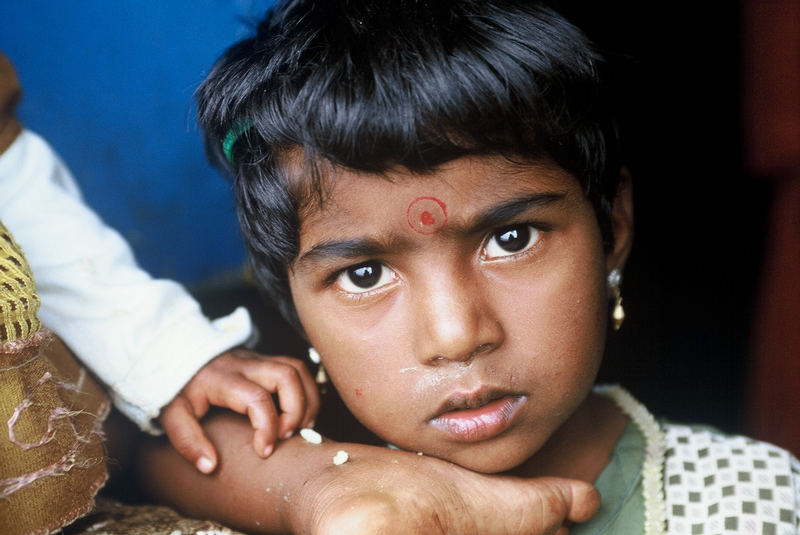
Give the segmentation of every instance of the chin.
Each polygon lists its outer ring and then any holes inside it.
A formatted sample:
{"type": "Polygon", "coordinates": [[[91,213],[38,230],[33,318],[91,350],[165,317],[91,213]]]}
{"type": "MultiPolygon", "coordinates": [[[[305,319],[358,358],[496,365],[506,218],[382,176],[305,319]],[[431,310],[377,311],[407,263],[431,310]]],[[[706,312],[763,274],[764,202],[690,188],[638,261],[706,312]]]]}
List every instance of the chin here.
{"type": "Polygon", "coordinates": [[[487,462],[483,460],[475,462],[469,462],[461,463],[453,461],[458,465],[475,472],[486,474],[496,474],[509,472],[522,465],[528,459],[521,459],[510,462],[494,462],[494,460],[489,460],[492,462],[487,462]]]}
{"type": "Polygon", "coordinates": [[[504,448],[487,444],[482,447],[478,447],[475,451],[464,451],[446,456],[439,456],[443,459],[473,471],[486,474],[494,474],[508,472],[513,470],[524,464],[533,454],[533,452],[525,451],[509,452],[504,448]]]}

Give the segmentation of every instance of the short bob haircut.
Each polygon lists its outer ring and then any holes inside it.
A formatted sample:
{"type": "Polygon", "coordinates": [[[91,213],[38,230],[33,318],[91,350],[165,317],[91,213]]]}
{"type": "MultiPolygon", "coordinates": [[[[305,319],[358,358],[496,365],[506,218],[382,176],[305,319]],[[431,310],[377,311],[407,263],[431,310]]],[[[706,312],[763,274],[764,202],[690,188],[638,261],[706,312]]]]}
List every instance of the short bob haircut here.
{"type": "Polygon", "coordinates": [[[300,210],[314,197],[323,202],[327,181],[323,169],[340,167],[377,174],[399,168],[423,175],[453,159],[469,155],[500,155],[523,163],[549,158],[574,176],[593,205],[607,247],[611,246],[610,214],[620,172],[616,128],[599,80],[600,58],[581,31],[549,9],[526,0],[291,0],[273,6],[259,26],[255,35],[228,48],[196,93],[198,116],[210,157],[234,182],[238,216],[256,281],[295,327],[300,327],[289,290],[288,271],[298,254],[300,210]],[[303,155],[301,186],[290,180],[289,157],[295,161],[303,155]]]}

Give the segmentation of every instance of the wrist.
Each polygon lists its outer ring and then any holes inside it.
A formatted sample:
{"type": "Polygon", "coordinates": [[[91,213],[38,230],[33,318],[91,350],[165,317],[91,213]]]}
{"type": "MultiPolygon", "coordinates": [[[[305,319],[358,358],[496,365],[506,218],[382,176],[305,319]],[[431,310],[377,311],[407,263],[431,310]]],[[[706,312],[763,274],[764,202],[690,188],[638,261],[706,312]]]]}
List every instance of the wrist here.
{"type": "Polygon", "coordinates": [[[463,511],[463,503],[453,504],[451,500],[458,499],[457,492],[440,492],[449,485],[440,483],[452,479],[452,465],[434,458],[378,447],[347,443],[326,443],[323,457],[328,456],[328,461],[316,470],[312,478],[305,481],[298,487],[298,499],[288,510],[288,525],[294,533],[330,534],[417,533],[444,533],[458,524],[455,518],[441,518],[442,512],[463,511]],[[349,461],[341,465],[333,465],[332,458],[338,450],[347,450],[349,461]],[[418,474],[425,474],[424,481],[434,478],[429,486],[414,477],[418,474]]]}

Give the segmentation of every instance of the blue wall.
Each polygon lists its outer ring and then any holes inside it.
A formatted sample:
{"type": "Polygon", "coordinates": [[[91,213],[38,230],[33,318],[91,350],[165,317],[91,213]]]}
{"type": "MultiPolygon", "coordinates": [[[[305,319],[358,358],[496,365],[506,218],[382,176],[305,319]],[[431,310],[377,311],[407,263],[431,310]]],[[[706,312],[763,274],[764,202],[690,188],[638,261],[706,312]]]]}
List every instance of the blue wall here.
{"type": "Polygon", "coordinates": [[[253,23],[272,2],[268,0],[198,0],[179,2],[147,2],[140,0],[82,0],[73,2],[41,0],[7,0],[0,3],[0,48],[15,64],[25,95],[18,113],[27,126],[48,139],[71,168],[88,201],[105,220],[128,238],[141,264],[157,276],[174,278],[189,284],[207,281],[241,268],[245,256],[235,221],[231,188],[205,161],[202,144],[192,113],[192,93],[214,61],[228,45],[250,33],[253,23]]]}

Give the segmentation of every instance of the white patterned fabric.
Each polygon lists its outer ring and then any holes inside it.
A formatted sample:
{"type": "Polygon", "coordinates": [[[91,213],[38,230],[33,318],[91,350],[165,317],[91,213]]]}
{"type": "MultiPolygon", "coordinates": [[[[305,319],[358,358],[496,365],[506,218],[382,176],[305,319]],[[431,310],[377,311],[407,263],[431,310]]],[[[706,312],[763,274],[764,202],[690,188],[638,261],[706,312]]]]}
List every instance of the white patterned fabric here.
{"type": "Polygon", "coordinates": [[[800,462],[787,451],[772,445],[739,436],[728,436],[707,428],[670,424],[664,424],[667,446],[664,470],[664,482],[669,534],[683,535],[746,534],[773,535],[795,535],[800,533],[800,462]]]}
{"type": "Polygon", "coordinates": [[[653,419],[645,407],[620,386],[598,386],[597,392],[609,396],[631,420],[613,451],[608,464],[594,483],[603,497],[599,512],[587,522],[573,526],[569,532],[578,535],[623,534],[664,535],[727,535],[731,534],[800,535],[800,461],[790,453],[776,446],[744,437],[728,435],[708,426],[675,424],[667,421],[653,419]],[[656,480],[645,484],[654,474],[656,480]]]}

